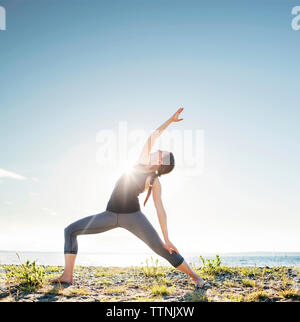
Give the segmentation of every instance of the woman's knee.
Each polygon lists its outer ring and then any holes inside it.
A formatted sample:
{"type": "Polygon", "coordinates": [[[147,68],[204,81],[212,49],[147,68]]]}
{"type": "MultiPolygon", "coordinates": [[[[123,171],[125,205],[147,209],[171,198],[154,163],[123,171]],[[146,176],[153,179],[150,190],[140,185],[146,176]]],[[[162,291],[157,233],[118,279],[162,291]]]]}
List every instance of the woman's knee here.
{"type": "Polygon", "coordinates": [[[171,253],[162,245],[164,244],[156,243],[152,245],[152,249],[159,255],[167,260],[172,266],[176,268],[183,263],[184,259],[181,254],[177,253],[176,252],[172,250],[171,253]]]}
{"type": "Polygon", "coordinates": [[[64,228],[64,233],[65,237],[69,237],[74,236],[74,226],[72,224],[68,225],[68,226],[64,228]]]}
{"type": "MultiPolygon", "coordinates": [[[[151,247],[154,252],[164,258],[170,262],[171,259],[171,262],[174,262],[173,258],[175,253],[173,252],[170,254],[168,250],[164,247],[163,243],[157,242],[153,243],[152,242],[152,247],[151,247]]],[[[176,255],[175,256],[176,258],[176,255]]]]}
{"type": "Polygon", "coordinates": [[[182,255],[178,253],[176,254],[172,257],[172,258],[170,262],[174,268],[176,268],[181,265],[184,261],[184,259],[182,255]]]}

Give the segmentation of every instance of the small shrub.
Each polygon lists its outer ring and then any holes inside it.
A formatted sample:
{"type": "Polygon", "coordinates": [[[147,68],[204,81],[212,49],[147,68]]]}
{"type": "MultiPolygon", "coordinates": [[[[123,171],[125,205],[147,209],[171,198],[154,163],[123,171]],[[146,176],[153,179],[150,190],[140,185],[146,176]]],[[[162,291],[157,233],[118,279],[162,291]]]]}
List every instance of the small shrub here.
{"type": "Polygon", "coordinates": [[[61,293],[63,296],[70,297],[85,296],[89,296],[90,294],[90,292],[86,289],[83,287],[78,287],[80,288],[63,289],[61,293]]]}
{"type": "Polygon", "coordinates": [[[28,259],[25,263],[19,266],[15,266],[11,267],[11,269],[7,271],[6,275],[6,279],[7,279],[9,283],[16,283],[25,291],[33,291],[45,284],[45,270],[42,266],[36,265],[36,260],[31,263],[28,259]]]}
{"type": "Polygon", "coordinates": [[[242,294],[237,294],[230,292],[225,292],[222,294],[223,300],[223,301],[228,302],[228,301],[231,302],[242,302],[244,297],[243,296],[242,294]]]}
{"type": "Polygon", "coordinates": [[[109,285],[113,284],[113,281],[106,279],[102,279],[100,282],[100,284],[107,285],[109,285]]]}
{"type": "Polygon", "coordinates": [[[151,289],[151,293],[154,295],[168,295],[172,293],[173,292],[173,288],[168,288],[167,285],[163,284],[157,284],[153,285],[151,289]]]}
{"type": "Polygon", "coordinates": [[[166,274],[162,267],[158,266],[158,259],[154,260],[151,255],[150,259],[151,257],[152,266],[149,265],[148,259],[145,260],[146,264],[146,266],[142,266],[140,269],[144,276],[148,277],[152,277],[165,276],[166,274]]]}
{"type": "Polygon", "coordinates": [[[229,295],[229,300],[232,302],[242,302],[243,300],[243,295],[231,295],[230,297],[229,295]]]}
{"type": "Polygon", "coordinates": [[[47,272],[53,272],[51,273],[56,272],[61,272],[63,271],[63,267],[61,266],[56,266],[50,265],[46,267],[45,270],[47,272]]]}
{"type": "Polygon", "coordinates": [[[245,299],[245,300],[250,302],[257,301],[261,299],[265,299],[269,297],[267,293],[263,291],[259,290],[260,291],[255,291],[248,294],[247,295],[245,299]]]}
{"type": "Polygon", "coordinates": [[[241,267],[239,273],[242,276],[253,277],[260,276],[260,269],[258,267],[254,266],[255,267],[241,267]]]}
{"type": "Polygon", "coordinates": [[[284,288],[288,287],[289,286],[293,283],[293,280],[288,278],[286,275],[282,275],[281,277],[281,281],[284,288]]]}
{"type": "Polygon", "coordinates": [[[256,285],[256,281],[248,279],[243,279],[241,282],[242,285],[246,287],[255,287],[256,285]]]}
{"type": "Polygon", "coordinates": [[[279,293],[279,295],[285,298],[291,298],[300,299],[300,291],[293,288],[289,288],[285,290],[284,290],[279,293]]]}
{"type": "Polygon", "coordinates": [[[203,265],[204,266],[200,269],[206,273],[214,275],[219,272],[221,265],[221,260],[219,254],[218,256],[217,254],[215,259],[207,259],[203,257],[200,254],[200,259],[203,265]]]}
{"type": "Polygon", "coordinates": [[[105,288],[103,292],[107,295],[108,294],[122,294],[126,292],[126,287],[122,286],[118,287],[109,287],[105,288]]]}

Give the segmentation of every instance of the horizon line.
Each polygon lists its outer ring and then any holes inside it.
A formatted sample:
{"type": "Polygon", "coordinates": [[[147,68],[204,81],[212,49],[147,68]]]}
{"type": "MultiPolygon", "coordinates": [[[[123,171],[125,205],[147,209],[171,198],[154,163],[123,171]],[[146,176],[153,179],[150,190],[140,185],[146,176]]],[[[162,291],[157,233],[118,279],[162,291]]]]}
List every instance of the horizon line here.
{"type": "MultiPolygon", "coordinates": [[[[230,252],[185,252],[185,254],[190,255],[210,255],[208,256],[214,255],[212,256],[219,255],[240,254],[299,254],[300,257],[300,251],[246,251],[232,251],[230,252]]],[[[157,254],[150,252],[119,252],[113,251],[107,252],[109,251],[95,252],[86,252],[82,251],[77,255],[84,254],[135,254],[156,255],[157,257],[157,254]]],[[[59,253],[63,254],[63,252],[59,251],[46,251],[24,250],[18,250],[20,251],[12,250],[0,250],[0,253],[9,253],[7,252],[14,253],[40,253],[55,254],[59,254],[59,253]]]]}

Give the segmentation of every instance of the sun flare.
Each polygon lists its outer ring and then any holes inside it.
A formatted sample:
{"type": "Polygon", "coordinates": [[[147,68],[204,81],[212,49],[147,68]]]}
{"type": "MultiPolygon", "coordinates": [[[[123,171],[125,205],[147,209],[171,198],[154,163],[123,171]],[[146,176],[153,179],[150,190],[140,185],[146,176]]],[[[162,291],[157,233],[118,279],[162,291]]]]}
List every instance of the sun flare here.
{"type": "Polygon", "coordinates": [[[120,165],[119,169],[118,167],[118,172],[121,176],[123,174],[127,175],[131,175],[133,171],[133,164],[127,163],[120,165]]]}

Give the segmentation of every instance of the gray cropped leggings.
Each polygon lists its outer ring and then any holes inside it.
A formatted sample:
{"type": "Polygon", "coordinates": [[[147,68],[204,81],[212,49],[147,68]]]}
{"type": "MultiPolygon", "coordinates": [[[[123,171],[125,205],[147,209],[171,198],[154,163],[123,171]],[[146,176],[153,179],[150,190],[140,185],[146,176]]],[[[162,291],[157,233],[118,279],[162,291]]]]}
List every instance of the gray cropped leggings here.
{"type": "Polygon", "coordinates": [[[83,218],[71,224],[64,229],[65,237],[64,254],[77,254],[78,250],[77,236],[79,235],[100,233],[119,227],[126,229],[135,235],[147,244],[153,251],[167,260],[172,266],[177,267],[185,260],[178,252],[177,255],[174,251],[170,254],[168,250],[163,246],[163,242],[154,228],[144,214],[140,211],[129,213],[116,213],[109,211],[105,211],[101,213],[83,218]]]}

